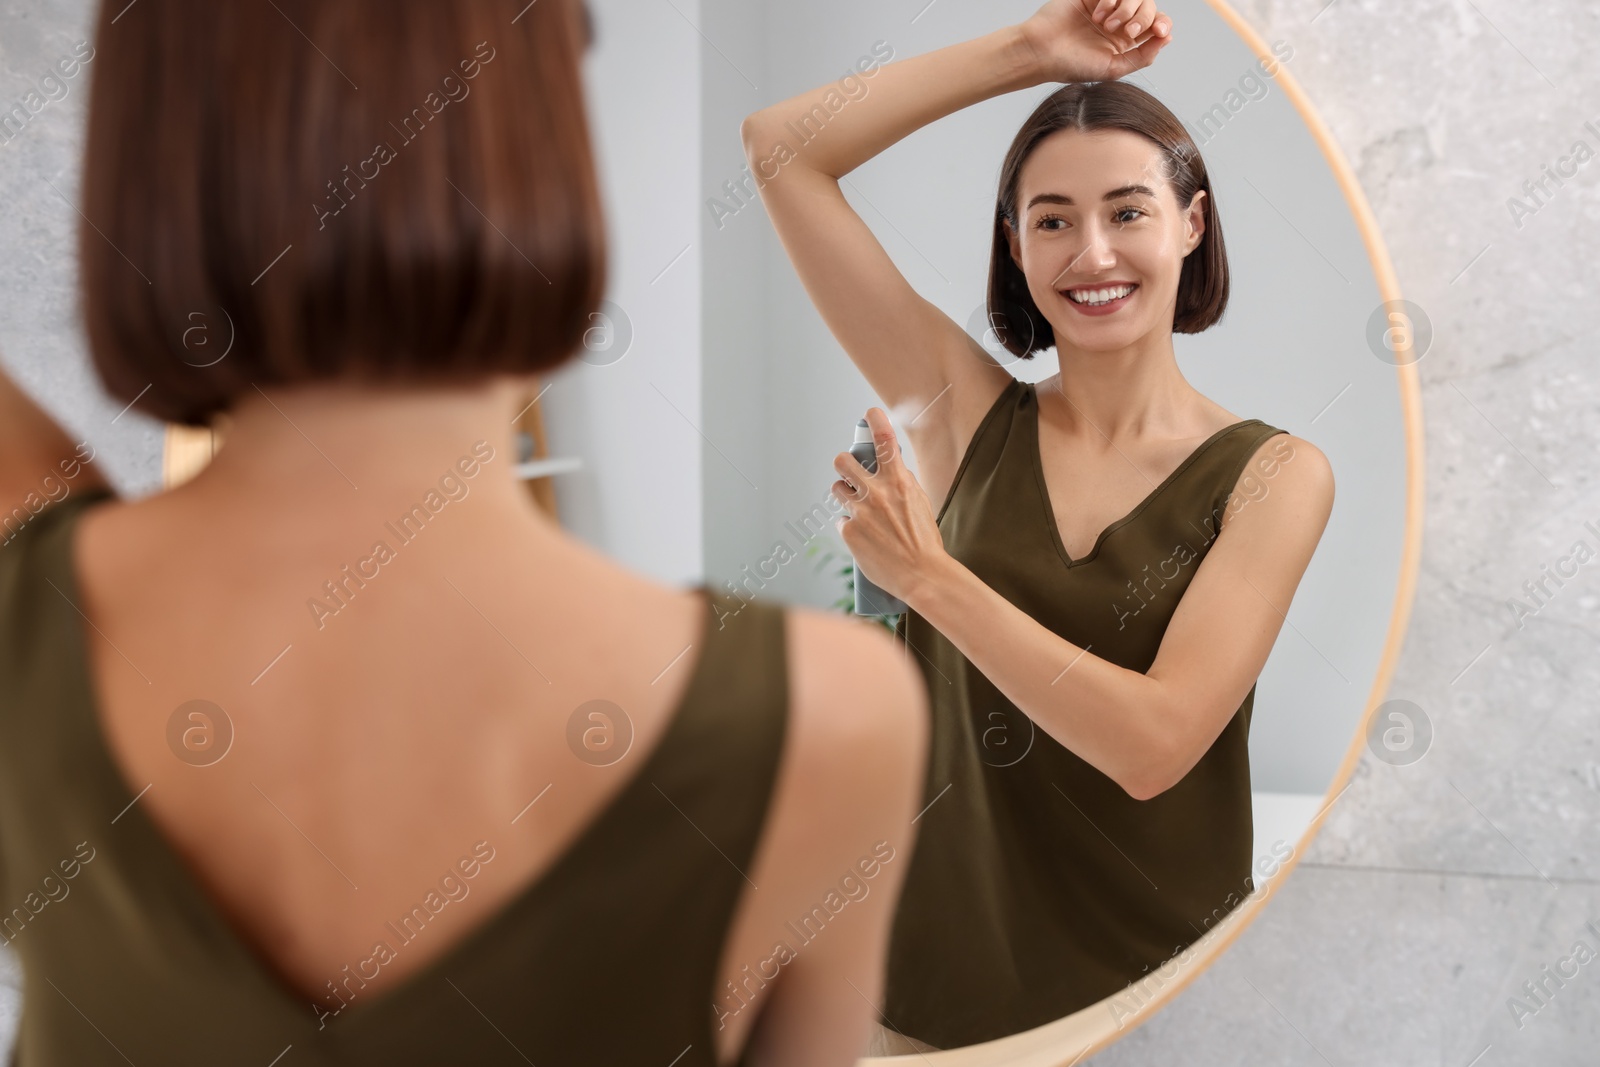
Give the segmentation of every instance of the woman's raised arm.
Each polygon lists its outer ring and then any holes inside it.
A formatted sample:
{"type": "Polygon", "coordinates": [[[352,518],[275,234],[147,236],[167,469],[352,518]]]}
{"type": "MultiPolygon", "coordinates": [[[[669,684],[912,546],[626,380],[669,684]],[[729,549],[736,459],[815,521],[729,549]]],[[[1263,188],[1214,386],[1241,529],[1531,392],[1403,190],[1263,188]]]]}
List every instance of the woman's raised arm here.
{"type": "Polygon", "coordinates": [[[860,99],[843,101],[832,85],[804,93],[749,115],[740,127],[742,140],[768,214],[805,288],[830,329],[888,409],[923,408],[950,387],[967,397],[996,387],[979,346],[949,317],[915,291],[840,191],[839,179],[922,126],[991,97],[1047,82],[1114,79],[1147,66],[1170,38],[1170,20],[1157,11],[1153,0],[1051,0],[1031,18],[977,38],[878,68],[860,99]]]}
{"type": "Polygon", "coordinates": [[[837,181],[855,168],[924,125],[993,96],[1039,84],[1035,51],[1021,26],[1014,26],[913,58],[891,63],[871,73],[865,94],[832,112],[824,103],[831,86],[804,93],[747,116],[740,133],[767,212],[808,293],[834,335],[889,409],[915,401],[925,405],[951,381],[952,368],[981,374],[964,330],[911,287],[867,226],[847,202],[837,181]],[[799,144],[796,131],[811,139],[799,144]]]}

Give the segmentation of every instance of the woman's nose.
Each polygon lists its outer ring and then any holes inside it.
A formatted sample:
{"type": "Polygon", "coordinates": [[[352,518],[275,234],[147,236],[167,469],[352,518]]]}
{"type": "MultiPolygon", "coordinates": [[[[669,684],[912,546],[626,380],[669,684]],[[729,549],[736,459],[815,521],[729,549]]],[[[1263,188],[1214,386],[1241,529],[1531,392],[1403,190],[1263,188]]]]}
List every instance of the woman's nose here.
{"type": "Polygon", "coordinates": [[[1114,265],[1115,259],[1112,249],[1112,234],[1102,227],[1089,226],[1085,228],[1085,244],[1078,255],[1076,269],[1082,273],[1094,273],[1114,265]]]}

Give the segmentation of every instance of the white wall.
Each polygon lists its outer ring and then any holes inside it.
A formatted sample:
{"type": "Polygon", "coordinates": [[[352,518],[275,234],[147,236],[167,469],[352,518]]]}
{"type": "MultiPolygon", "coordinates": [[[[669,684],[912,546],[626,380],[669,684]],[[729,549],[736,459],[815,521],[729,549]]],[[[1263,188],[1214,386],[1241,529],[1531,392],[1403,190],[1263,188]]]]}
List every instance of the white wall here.
{"type": "Polygon", "coordinates": [[[770,462],[786,446],[770,429],[774,397],[767,290],[773,232],[751,186],[730,198],[724,183],[737,185],[747,177],[739,127],[744,116],[772,101],[766,43],[767,5],[746,0],[701,0],[701,29],[709,43],[701,46],[701,169],[694,203],[703,253],[702,321],[703,396],[708,444],[701,452],[705,507],[704,571],[715,586],[768,554],[773,536],[770,517],[775,508],[770,462]],[[715,206],[719,201],[737,210],[731,216],[715,206]]]}
{"type": "Polygon", "coordinates": [[[701,249],[695,200],[699,185],[701,38],[694,26],[700,14],[697,0],[642,4],[625,0],[590,0],[598,40],[585,63],[585,79],[608,230],[610,260],[608,298],[621,309],[632,330],[632,343],[618,361],[596,365],[576,360],[554,377],[542,403],[552,456],[581,456],[582,470],[558,476],[555,485],[562,521],[571,532],[630,567],[661,581],[683,584],[699,581],[702,573],[702,427],[700,352],[701,249]]]}

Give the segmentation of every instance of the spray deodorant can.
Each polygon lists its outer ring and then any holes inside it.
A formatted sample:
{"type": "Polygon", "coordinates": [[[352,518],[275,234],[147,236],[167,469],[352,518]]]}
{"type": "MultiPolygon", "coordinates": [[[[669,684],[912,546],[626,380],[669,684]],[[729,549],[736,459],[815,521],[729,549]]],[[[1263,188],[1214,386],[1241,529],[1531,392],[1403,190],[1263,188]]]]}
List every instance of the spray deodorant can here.
{"type": "MultiPolygon", "coordinates": [[[[855,614],[867,616],[896,615],[906,613],[909,607],[901,600],[892,596],[871,582],[857,565],[854,571],[855,614]]],[[[857,424],[854,441],[850,451],[851,455],[866,468],[869,473],[877,473],[877,455],[869,423],[863,418],[857,424]]]]}

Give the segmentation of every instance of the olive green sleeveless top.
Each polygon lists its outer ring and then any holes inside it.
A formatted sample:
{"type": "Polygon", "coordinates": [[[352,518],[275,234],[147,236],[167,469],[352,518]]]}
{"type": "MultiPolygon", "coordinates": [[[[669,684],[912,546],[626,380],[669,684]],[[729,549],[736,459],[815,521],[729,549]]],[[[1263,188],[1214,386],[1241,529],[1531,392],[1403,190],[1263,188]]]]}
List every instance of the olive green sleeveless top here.
{"type": "Polygon", "coordinates": [[[714,1067],[714,1032],[731,1008],[714,1009],[719,959],[765,819],[783,744],[788,707],[783,614],[777,605],[737,601],[701,585],[710,607],[690,683],[664,734],[626,784],[545,872],[476,931],[400,984],[366,997],[346,981],[351,1000],[335,1015],[285,986],[224,918],[121,777],[97,725],[69,551],[75,520],[104,490],[72,496],[38,514],[0,552],[0,921],[0,934],[23,963],[23,1010],[13,1067],[254,1064],[267,1065],[606,1064],[714,1067]]]}
{"type": "MultiPolygon", "coordinates": [[[[882,1025],[942,1049],[995,1039],[1050,1022],[1115,994],[1180,951],[1251,892],[1252,815],[1247,739],[1255,687],[1208,751],[1178,784],[1148,801],[1133,800],[1119,785],[1037,727],[947,639],[913,611],[902,616],[896,630],[926,677],[932,712],[930,763],[916,845],[892,933],[882,1025]]],[[[1069,559],[1059,537],[1042,472],[1035,385],[1013,380],[988,411],[967,449],[937,520],[947,552],[1003,597],[1060,637],[1129,670],[1148,670],[1176,606],[1217,534],[1231,491],[1256,447],[1280,430],[1253,418],[1223,429],[1203,443],[1129,514],[1104,530],[1087,556],[1069,559]]]]}

